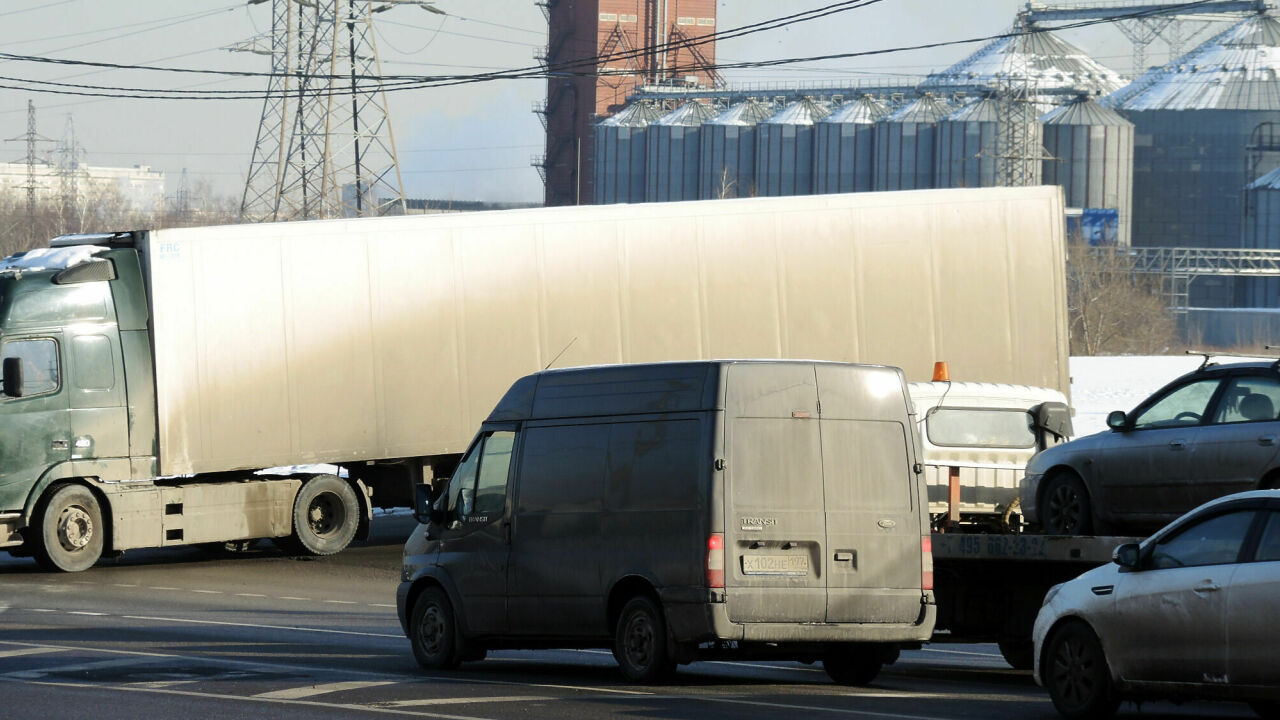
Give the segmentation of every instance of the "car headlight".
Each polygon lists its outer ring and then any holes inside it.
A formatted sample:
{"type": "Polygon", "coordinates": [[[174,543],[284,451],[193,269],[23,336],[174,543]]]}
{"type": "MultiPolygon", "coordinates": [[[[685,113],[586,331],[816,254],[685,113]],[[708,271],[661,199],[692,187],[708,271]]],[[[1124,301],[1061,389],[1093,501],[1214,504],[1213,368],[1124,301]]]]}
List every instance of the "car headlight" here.
{"type": "Polygon", "coordinates": [[[1042,606],[1049,605],[1060,591],[1064,584],[1060,583],[1053,586],[1048,590],[1042,603],[1042,606]]]}

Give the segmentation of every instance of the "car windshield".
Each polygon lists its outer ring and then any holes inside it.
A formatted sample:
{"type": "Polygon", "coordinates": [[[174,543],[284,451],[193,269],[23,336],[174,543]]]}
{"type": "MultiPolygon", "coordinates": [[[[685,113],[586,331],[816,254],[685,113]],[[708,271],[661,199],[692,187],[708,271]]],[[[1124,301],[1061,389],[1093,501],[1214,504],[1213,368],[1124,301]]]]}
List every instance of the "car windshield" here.
{"type": "Polygon", "coordinates": [[[1029,412],[1015,409],[1004,410],[967,408],[937,408],[926,417],[926,430],[929,441],[934,445],[952,447],[979,447],[1030,448],[1035,446],[1034,422],[1029,412]]]}
{"type": "Polygon", "coordinates": [[[1137,414],[1134,421],[1134,429],[1140,429],[1194,425],[1200,423],[1213,396],[1221,381],[1219,378],[1206,378],[1187,383],[1171,391],[1137,414]]]}

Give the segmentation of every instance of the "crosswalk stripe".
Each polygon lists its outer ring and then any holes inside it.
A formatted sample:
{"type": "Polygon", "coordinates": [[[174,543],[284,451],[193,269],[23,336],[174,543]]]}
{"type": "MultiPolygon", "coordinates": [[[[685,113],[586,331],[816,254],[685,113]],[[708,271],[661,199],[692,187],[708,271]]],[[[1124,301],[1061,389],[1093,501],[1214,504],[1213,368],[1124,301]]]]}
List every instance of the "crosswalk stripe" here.
{"type": "Polygon", "coordinates": [[[128,657],[70,665],[48,667],[7,673],[6,676],[11,678],[32,679],[39,678],[52,673],[79,672],[142,664],[155,663],[154,658],[146,657],[128,657]]]}
{"type": "Polygon", "coordinates": [[[290,688],[258,694],[253,697],[267,699],[296,699],[336,692],[388,685],[396,681],[347,681],[290,688]]]}
{"type": "Polygon", "coordinates": [[[20,648],[9,650],[0,650],[0,658],[16,657],[23,656],[48,653],[65,652],[64,648],[52,648],[32,647],[30,648],[20,648]]]}
{"type": "Polygon", "coordinates": [[[498,697],[480,696],[478,697],[440,698],[430,699],[419,699],[370,703],[376,707],[389,708],[407,708],[411,707],[489,703],[553,701],[557,699],[549,696],[516,696],[498,697]]]}

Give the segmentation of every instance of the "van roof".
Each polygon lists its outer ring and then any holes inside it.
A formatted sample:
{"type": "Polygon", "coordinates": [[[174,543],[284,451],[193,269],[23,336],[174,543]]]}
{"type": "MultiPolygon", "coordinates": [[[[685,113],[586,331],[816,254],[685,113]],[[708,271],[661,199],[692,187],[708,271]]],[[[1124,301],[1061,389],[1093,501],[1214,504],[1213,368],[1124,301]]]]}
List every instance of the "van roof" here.
{"type": "MultiPolygon", "coordinates": [[[[731,365],[777,366],[781,365],[852,364],[805,360],[707,360],[700,361],[605,365],[545,370],[517,380],[488,417],[487,422],[505,422],[541,418],[558,418],[684,412],[716,409],[720,403],[720,378],[725,367],[731,365]]],[[[859,364],[869,368],[884,366],[859,364]]]]}

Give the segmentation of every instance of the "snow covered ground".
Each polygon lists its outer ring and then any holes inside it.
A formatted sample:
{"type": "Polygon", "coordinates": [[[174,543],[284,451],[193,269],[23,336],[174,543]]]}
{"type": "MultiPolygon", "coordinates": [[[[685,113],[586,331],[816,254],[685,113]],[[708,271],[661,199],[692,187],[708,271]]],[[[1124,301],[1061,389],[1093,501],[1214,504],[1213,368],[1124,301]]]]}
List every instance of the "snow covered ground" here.
{"type": "MultiPolygon", "coordinates": [[[[1163,356],[1071,357],[1069,366],[1071,378],[1071,401],[1076,413],[1073,422],[1076,438],[1106,430],[1105,419],[1109,412],[1115,410],[1130,411],[1141,401],[1170,381],[1198,367],[1202,361],[1201,356],[1163,356]]],[[[1247,358],[1224,357],[1213,360],[1222,363],[1247,361],[1247,358]]]]}

